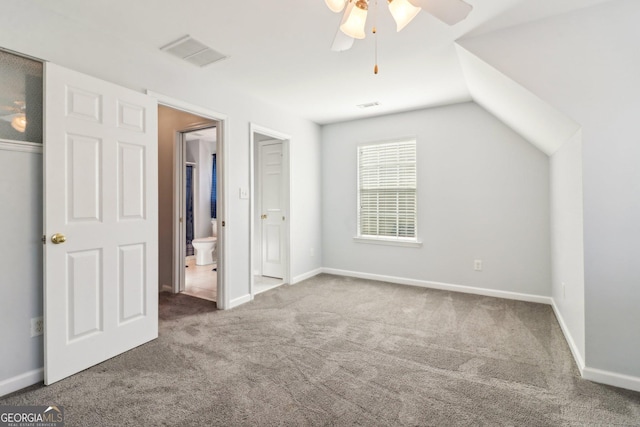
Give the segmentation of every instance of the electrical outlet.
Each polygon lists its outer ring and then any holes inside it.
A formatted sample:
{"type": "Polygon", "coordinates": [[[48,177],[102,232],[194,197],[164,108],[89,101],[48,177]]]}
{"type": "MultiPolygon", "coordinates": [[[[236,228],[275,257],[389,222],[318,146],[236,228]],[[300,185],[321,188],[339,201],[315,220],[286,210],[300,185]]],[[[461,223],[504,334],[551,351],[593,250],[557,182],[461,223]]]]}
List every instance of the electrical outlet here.
{"type": "Polygon", "coordinates": [[[44,324],[43,317],[36,317],[31,319],[31,337],[42,335],[44,331],[44,324]]]}
{"type": "Polygon", "coordinates": [[[482,260],[474,260],[474,270],[477,271],[482,271],[482,260]]]}
{"type": "Polygon", "coordinates": [[[241,188],[243,187],[239,188],[239,195],[240,199],[248,199],[249,197],[249,190],[246,188],[241,188]]]}
{"type": "Polygon", "coordinates": [[[310,256],[313,257],[315,256],[315,251],[313,247],[311,247],[310,250],[310,256]]]}

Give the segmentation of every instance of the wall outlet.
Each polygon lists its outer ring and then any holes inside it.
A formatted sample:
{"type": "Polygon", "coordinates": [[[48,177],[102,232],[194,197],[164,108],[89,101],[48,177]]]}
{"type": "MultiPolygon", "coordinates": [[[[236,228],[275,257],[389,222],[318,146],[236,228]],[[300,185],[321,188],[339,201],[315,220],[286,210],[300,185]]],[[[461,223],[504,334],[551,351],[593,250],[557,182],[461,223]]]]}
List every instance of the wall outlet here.
{"type": "Polygon", "coordinates": [[[312,246],[310,249],[310,256],[313,257],[315,256],[315,250],[312,246]]]}
{"type": "Polygon", "coordinates": [[[474,270],[477,271],[482,271],[482,260],[474,260],[474,270]]]}
{"type": "Polygon", "coordinates": [[[239,188],[239,195],[240,199],[248,199],[249,197],[249,190],[246,188],[241,188],[243,187],[239,188]]]}
{"type": "Polygon", "coordinates": [[[31,319],[31,337],[42,335],[44,331],[44,324],[43,317],[36,317],[31,319]]]}

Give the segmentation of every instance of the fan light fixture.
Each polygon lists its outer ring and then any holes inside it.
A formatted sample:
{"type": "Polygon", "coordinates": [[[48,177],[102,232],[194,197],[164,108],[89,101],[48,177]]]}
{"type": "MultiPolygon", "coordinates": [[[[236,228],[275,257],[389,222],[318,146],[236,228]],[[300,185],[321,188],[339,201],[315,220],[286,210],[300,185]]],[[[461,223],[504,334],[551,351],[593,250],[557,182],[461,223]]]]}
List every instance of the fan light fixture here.
{"type": "Polygon", "coordinates": [[[407,0],[388,0],[388,4],[389,10],[397,25],[397,31],[400,32],[408,23],[412,21],[415,17],[422,9],[413,5],[407,0]]]}
{"type": "MultiPolygon", "coordinates": [[[[339,13],[348,5],[339,29],[352,38],[361,39],[365,38],[365,26],[369,2],[366,0],[324,0],[327,6],[332,12],[339,13]]],[[[421,7],[415,6],[407,0],[387,0],[390,12],[397,25],[397,32],[401,31],[406,25],[414,19],[417,14],[421,11],[421,7]]]]}
{"type": "Polygon", "coordinates": [[[345,4],[345,0],[325,0],[325,2],[328,8],[332,11],[336,13],[341,12],[344,8],[345,4]]]}
{"type": "Polygon", "coordinates": [[[26,129],[27,123],[26,116],[23,112],[19,114],[14,115],[16,116],[11,120],[11,126],[16,130],[19,132],[24,133],[26,129]]]}
{"type": "MultiPolygon", "coordinates": [[[[420,11],[424,10],[447,25],[454,25],[467,18],[473,7],[464,0],[387,0],[389,11],[395,21],[398,33],[405,28],[417,15],[420,11]]],[[[325,3],[330,10],[336,13],[343,12],[341,22],[331,47],[333,51],[340,52],[350,49],[353,45],[354,39],[365,39],[365,28],[370,0],[325,0],[325,3]]],[[[374,68],[374,74],[378,74],[377,55],[377,13],[378,0],[374,0],[373,5],[373,23],[371,31],[376,39],[375,46],[375,54],[376,64],[374,68]]]]}
{"type": "Polygon", "coordinates": [[[345,15],[345,21],[341,24],[340,29],[349,36],[358,39],[365,39],[365,27],[368,9],[368,4],[366,0],[358,0],[354,3],[350,1],[350,10],[348,9],[345,15]]]}

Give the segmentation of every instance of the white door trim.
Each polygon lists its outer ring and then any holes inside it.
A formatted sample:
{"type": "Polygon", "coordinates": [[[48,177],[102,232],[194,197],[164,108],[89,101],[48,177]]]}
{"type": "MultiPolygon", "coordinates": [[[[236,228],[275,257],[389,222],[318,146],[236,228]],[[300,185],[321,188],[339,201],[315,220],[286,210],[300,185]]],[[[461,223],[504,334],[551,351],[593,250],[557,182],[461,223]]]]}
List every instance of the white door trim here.
{"type": "Polygon", "coordinates": [[[255,154],[256,156],[258,141],[253,137],[257,133],[282,141],[284,159],[283,164],[283,171],[285,182],[285,214],[287,217],[285,224],[285,239],[286,247],[284,251],[284,258],[285,264],[283,281],[287,284],[291,283],[291,264],[290,260],[291,244],[291,186],[290,171],[291,167],[290,160],[290,150],[291,136],[251,122],[249,123],[250,143],[250,201],[250,236],[249,269],[249,277],[251,300],[255,295],[254,288],[255,238],[256,234],[255,219],[255,209],[259,202],[255,184],[256,170],[255,154]]]}
{"type": "MultiPolygon", "coordinates": [[[[175,132],[174,169],[175,167],[174,186],[174,194],[176,194],[174,209],[173,225],[175,232],[173,242],[175,247],[173,257],[174,262],[172,270],[174,279],[172,291],[177,294],[186,290],[186,277],[184,263],[184,257],[186,254],[186,202],[185,197],[186,191],[186,152],[187,142],[184,134],[213,127],[217,128],[218,124],[206,123],[208,124],[196,124],[175,132]],[[179,220],[183,217],[183,221],[179,220]]],[[[193,180],[194,207],[194,233],[197,220],[198,200],[195,196],[198,192],[199,180],[193,180]]],[[[194,169],[198,167],[193,163],[194,169]]]]}
{"type": "MultiPolygon", "coordinates": [[[[217,166],[220,192],[219,191],[218,216],[219,223],[217,244],[218,250],[218,264],[217,299],[216,303],[218,309],[226,309],[231,307],[227,287],[228,282],[227,251],[226,226],[222,226],[222,222],[226,222],[228,215],[227,203],[228,187],[228,151],[226,147],[228,139],[228,116],[203,107],[191,104],[185,101],[151,91],[147,91],[147,94],[157,99],[158,104],[213,120],[218,121],[217,131],[218,135],[216,152],[219,159],[221,160],[217,166]]],[[[178,227],[174,225],[174,251],[179,251],[179,243],[177,237],[178,227]]],[[[180,200],[175,199],[174,214],[180,211],[180,200]]],[[[174,278],[177,268],[174,262],[174,278]]]]}

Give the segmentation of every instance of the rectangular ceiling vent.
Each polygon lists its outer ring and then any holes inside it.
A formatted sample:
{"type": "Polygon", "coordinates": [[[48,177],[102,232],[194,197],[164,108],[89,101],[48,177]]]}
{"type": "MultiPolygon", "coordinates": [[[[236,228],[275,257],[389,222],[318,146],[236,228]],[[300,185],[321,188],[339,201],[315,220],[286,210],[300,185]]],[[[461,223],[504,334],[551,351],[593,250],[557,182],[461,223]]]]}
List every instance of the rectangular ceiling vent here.
{"type": "Polygon", "coordinates": [[[229,58],[221,53],[216,51],[200,42],[187,35],[160,48],[163,51],[169,53],[194,65],[201,67],[229,58]]]}
{"type": "Polygon", "coordinates": [[[378,106],[381,104],[378,102],[368,102],[370,103],[366,103],[357,105],[358,108],[362,108],[362,109],[374,107],[378,106]]]}

